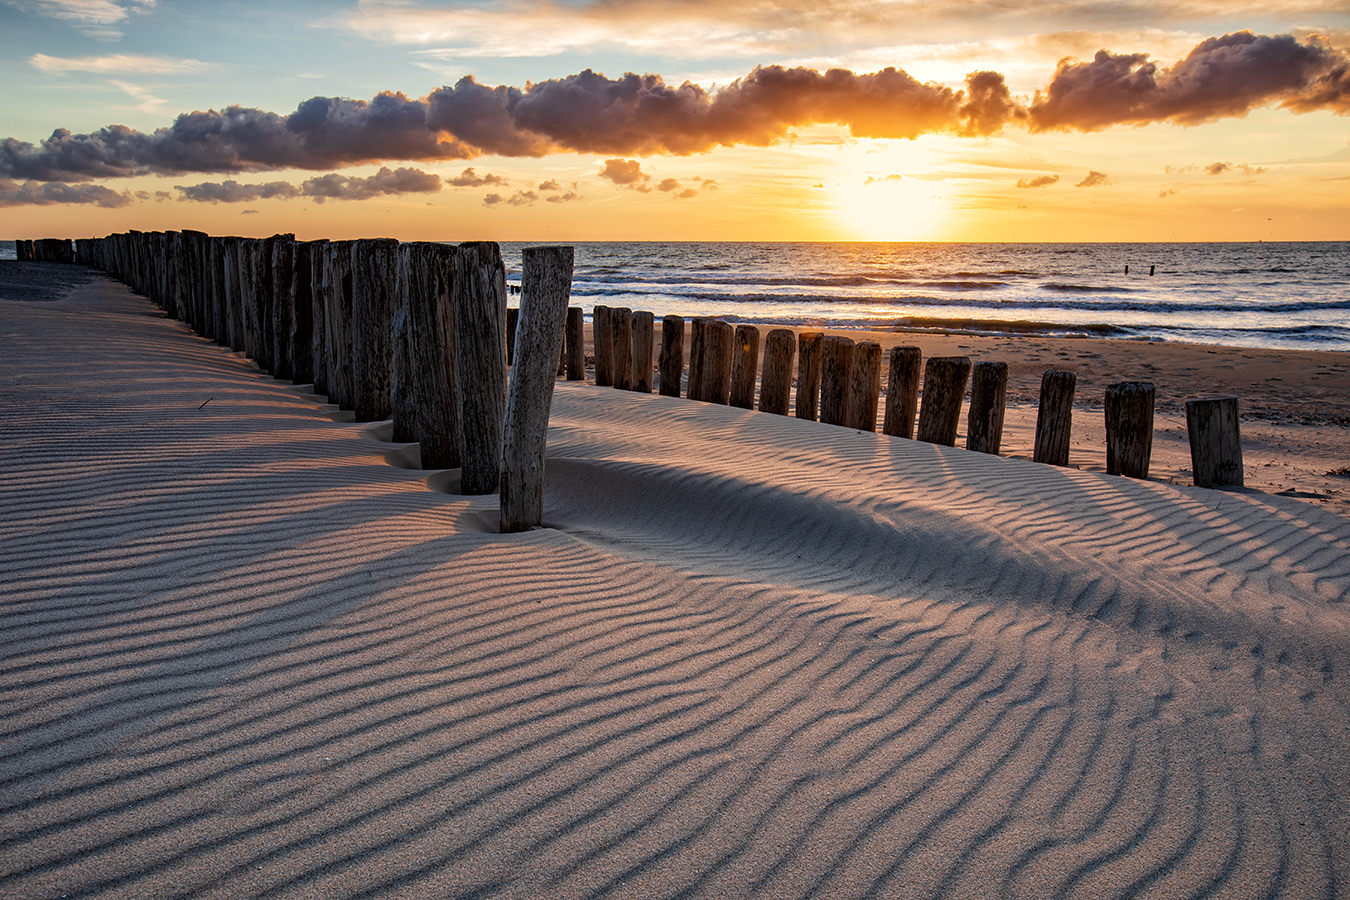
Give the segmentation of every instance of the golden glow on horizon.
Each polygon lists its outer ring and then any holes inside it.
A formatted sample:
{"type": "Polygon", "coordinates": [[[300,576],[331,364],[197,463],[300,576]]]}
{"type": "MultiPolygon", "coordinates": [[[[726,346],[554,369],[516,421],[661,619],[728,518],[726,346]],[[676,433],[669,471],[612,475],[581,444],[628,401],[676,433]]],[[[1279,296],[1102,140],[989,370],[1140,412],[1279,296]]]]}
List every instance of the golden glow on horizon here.
{"type": "Polygon", "coordinates": [[[900,175],[854,178],[832,189],[836,221],[843,232],[853,239],[872,241],[924,241],[941,240],[950,209],[939,185],[900,175]]]}

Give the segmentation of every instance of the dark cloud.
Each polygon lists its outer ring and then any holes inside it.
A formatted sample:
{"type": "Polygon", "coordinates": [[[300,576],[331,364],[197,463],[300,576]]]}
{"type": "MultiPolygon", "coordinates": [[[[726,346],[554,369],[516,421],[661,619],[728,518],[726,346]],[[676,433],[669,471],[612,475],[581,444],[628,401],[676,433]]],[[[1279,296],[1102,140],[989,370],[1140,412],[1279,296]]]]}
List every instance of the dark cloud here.
{"type": "Polygon", "coordinates": [[[1263,173],[1266,171],[1263,167],[1240,164],[1235,165],[1227,162],[1216,162],[1204,167],[1204,171],[1211,176],[1218,175],[1230,172],[1236,172],[1247,175],[1254,175],[1263,173]]]}
{"type": "Polygon", "coordinates": [[[302,193],[301,189],[290,183],[278,181],[261,184],[244,184],[231,180],[218,183],[203,183],[187,186],[179,185],[175,187],[180,193],[180,199],[186,201],[217,203],[240,203],[255,202],[262,199],[299,197],[302,193]]]}
{"type": "Polygon", "coordinates": [[[170,125],[148,134],[115,124],[86,135],[60,129],[36,144],[10,138],[0,141],[0,178],[65,182],[146,174],[235,173],[295,168],[320,171],[376,162],[469,159],[484,155],[538,157],[557,152],[595,153],[613,157],[701,153],[726,144],[762,146],[790,138],[797,129],[819,124],[839,124],[856,137],[909,138],[936,132],[978,137],[1020,124],[1032,130],[1096,130],[1116,125],[1167,121],[1187,125],[1244,114],[1255,107],[1277,104],[1299,113],[1322,109],[1350,115],[1350,56],[1318,40],[1242,32],[1205,40],[1169,69],[1143,54],[1101,51],[1089,62],[1065,60],[1028,106],[1016,101],[999,72],[972,71],[961,88],[921,82],[894,66],[871,73],[764,65],[714,92],[689,82],[670,86],[657,74],[608,76],[589,70],[520,87],[482,85],[469,76],[418,99],[391,91],[367,100],[312,97],[287,116],[240,106],[181,114],[170,125]]]}
{"type": "Polygon", "coordinates": [[[116,192],[104,186],[84,184],[71,185],[61,182],[41,183],[33,180],[20,183],[0,178],[0,207],[67,204],[93,205],[105,208],[119,208],[134,202],[130,192],[116,192]]]}
{"type": "Polygon", "coordinates": [[[1060,175],[1045,175],[1032,178],[1020,178],[1015,185],[1019,188],[1036,188],[1049,186],[1059,182],[1060,175]]]}
{"type": "Polygon", "coordinates": [[[279,181],[260,184],[244,184],[231,180],[218,183],[204,183],[188,186],[177,186],[181,200],[214,203],[247,203],[265,199],[307,197],[321,203],[330,200],[361,200],[386,195],[413,193],[433,193],[441,190],[442,184],[439,176],[416,169],[404,168],[393,170],[383,167],[371,177],[346,176],[334,173],[306,180],[301,186],[279,181]]]}
{"type": "Polygon", "coordinates": [[[534,191],[516,191],[511,197],[506,197],[496,193],[490,193],[484,197],[483,205],[490,207],[504,204],[510,206],[529,206],[537,202],[538,196],[534,191]]]}
{"type": "Polygon", "coordinates": [[[561,187],[555,179],[549,179],[538,184],[537,188],[541,191],[560,191],[561,187]]]}
{"type": "Polygon", "coordinates": [[[506,178],[492,174],[478,175],[473,167],[464,169],[460,175],[446,179],[445,183],[453,187],[505,186],[509,183],[506,178]]]}
{"type": "Polygon", "coordinates": [[[1290,35],[1264,36],[1245,31],[1203,41],[1172,68],[1161,67],[1144,53],[1114,54],[1102,49],[1091,62],[1061,61],[1050,84],[1036,96],[1028,111],[1032,130],[1097,130],[1119,124],[1143,124],[1166,121],[1189,126],[1225,117],[1242,116],[1254,108],[1276,102],[1301,113],[1326,107],[1340,113],[1350,112],[1350,78],[1346,74],[1348,56],[1313,39],[1303,44],[1290,35]]]}
{"type": "Polygon", "coordinates": [[[1090,170],[1088,174],[1079,182],[1074,187],[1083,188],[1093,187],[1108,184],[1109,180],[1108,176],[1104,173],[1093,170],[1090,170]]]}
{"type": "Polygon", "coordinates": [[[639,184],[649,180],[651,176],[641,172],[641,163],[637,160],[609,159],[604,164],[599,174],[617,185],[628,186],[639,184]]]}
{"type": "Polygon", "coordinates": [[[559,194],[553,194],[545,198],[546,201],[552,203],[561,203],[579,201],[585,198],[574,191],[569,191],[559,194]]]}

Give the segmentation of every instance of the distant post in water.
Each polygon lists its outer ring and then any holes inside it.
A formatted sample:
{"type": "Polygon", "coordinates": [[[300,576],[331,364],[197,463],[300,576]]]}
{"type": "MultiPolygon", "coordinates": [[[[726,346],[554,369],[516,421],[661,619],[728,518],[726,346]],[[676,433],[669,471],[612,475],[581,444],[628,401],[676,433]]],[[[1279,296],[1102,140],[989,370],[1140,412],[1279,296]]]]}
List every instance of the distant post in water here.
{"type": "Polygon", "coordinates": [[[888,388],[883,425],[884,434],[910,439],[914,437],[914,425],[917,414],[921,368],[921,349],[914,346],[898,346],[891,349],[889,360],[888,388]]]}
{"type": "Polygon", "coordinates": [[[585,381],[585,375],[584,310],[580,307],[569,307],[567,313],[566,327],[567,381],[585,381]]]}
{"type": "Polygon", "coordinates": [[[1042,376],[1033,455],[1033,461],[1058,466],[1068,466],[1071,440],[1072,407],[1076,385],[1076,375],[1068,371],[1049,369],[1042,376]]]}
{"type": "Polygon", "coordinates": [[[745,409],[753,409],[758,368],[760,335],[758,328],[752,325],[742,324],[735,327],[733,339],[733,355],[729,401],[729,405],[745,409]]]}
{"type": "Polygon", "coordinates": [[[1238,398],[1233,397],[1195,399],[1186,401],[1186,414],[1194,483],[1200,487],[1213,487],[1221,485],[1244,486],[1244,474],[1240,438],[1238,398]]]}
{"type": "Polygon", "coordinates": [[[461,450],[461,494],[485,494],[497,490],[500,476],[506,385],[505,345],[504,339],[506,292],[505,271],[498,243],[492,242],[472,242],[459,245],[455,252],[452,295],[455,329],[455,350],[458,414],[462,437],[461,450]]]}
{"type": "Polygon", "coordinates": [[[954,447],[959,427],[960,413],[967,381],[971,370],[971,360],[967,357],[932,357],[926,362],[917,440],[954,447]]]}
{"type": "Polygon", "coordinates": [[[654,314],[649,311],[634,311],[632,318],[632,365],[633,375],[631,389],[636,392],[651,393],[652,389],[654,342],[654,314]]]}
{"type": "Polygon", "coordinates": [[[1147,477],[1150,462],[1154,423],[1155,389],[1154,384],[1143,382],[1123,382],[1107,386],[1105,398],[1105,412],[1107,447],[1107,473],[1142,479],[1147,477]]]}
{"type": "Polygon", "coordinates": [[[818,410],[821,387],[822,354],[823,334],[819,332],[801,332],[798,336],[798,373],[795,406],[795,417],[815,421],[818,416],[818,410]]]}
{"type": "Polygon", "coordinates": [[[611,310],[613,343],[612,374],[612,383],[614,388],[621,390],[631,390],[633,374],[633,358],[632,339],[633,335],[632,318],[633,314],[631,308],[619,307],[611,310]]]}
{"type": "Polygon", "coordinates": [[[662,324],[662,345],[658,360],[659,374],[659,393],[663,396],[680,397],[682,388],[681,382],[684,368],[684,319],[677,315],[665,315],[662,324]]]}
{"type": "Polygon", "coordinates": [[[613,386],[613,360],[614,349],[612,331],[612,311],[609,306],[598,305],[593,308],[592,317],[592,338],[595,363],[595,382],[597,386],[613,386]]]}
{"type": "Polygon", "coordinates": [[[730,396],[731,372],[734,350],[734,334],[731,324],[718,320],[709,320],[704,328],[705,346],[703,357],[703,383],[699,398],[705,402],[728,405],[730,396]]]}
{"type": "Polygon", "coordinates": [[[995,455],[999,453],[1004,422],[1008,368],[1005,362],[981,362],[974,365],[971,378],[971,400],[968,413],[967,450],[995,455]]]}
{"type": "Polygon", "coordinates": [[[761,377],[759,407],[761,411],[785,416],[789,414],[793,365],[796,351],[796,336],[789,328],[772,329],[766,337],[761,377]]]}
{"type": "Polygon", "coordinates": [[[520,316],[515,362],[505,407],[500,494],[500,532],[513,534],[542,524],[543,488],[547,430],[573,270],[573,247],[533,247],[523,249],[520,316]]]}
{"type": "Polygon", "coordinates": [[[863,341],[855,345],[851,370],[846,425],[864,431],[875,432],[879,401],[881,348],[879,342],[863,341]]]}
{"type": "Polygon", "coordinates": [[[848,403],[854,352],[854,341],[847,337],[831,335],[823,338],[822,353],[819,419],[822,423],[841,426],[847,425],[848,403]]]}

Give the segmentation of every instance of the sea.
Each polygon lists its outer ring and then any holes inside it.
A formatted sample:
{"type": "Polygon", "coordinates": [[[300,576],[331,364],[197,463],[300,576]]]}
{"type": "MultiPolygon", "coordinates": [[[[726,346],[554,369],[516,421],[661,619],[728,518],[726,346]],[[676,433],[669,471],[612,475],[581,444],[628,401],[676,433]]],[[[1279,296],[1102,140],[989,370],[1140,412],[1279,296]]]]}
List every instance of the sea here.
{"type": "MultiPolygon", "coordinates": [[[[1350,241],[1243,243],[925,243],[577,242],[571,303],[589,311],[596,305],[648,310],[657,315],[715,316],[731,322],[858,329],[1003,335],[1081,336],[1113,339],[1179,341],[1245,347],[1350,351],[1350,241]]],[[[530,243],[502,243],[511,289],[519,289],[521,250],[530,243]]],[[[13,243],[0,243],[0,258],[13,258],[13,243]]]]}

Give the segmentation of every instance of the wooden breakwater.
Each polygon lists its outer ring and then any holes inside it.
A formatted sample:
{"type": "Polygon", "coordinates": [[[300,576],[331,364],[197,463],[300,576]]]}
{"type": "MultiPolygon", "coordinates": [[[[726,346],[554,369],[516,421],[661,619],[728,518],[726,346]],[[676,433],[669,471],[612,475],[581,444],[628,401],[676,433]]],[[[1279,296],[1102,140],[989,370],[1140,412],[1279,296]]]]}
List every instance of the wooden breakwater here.
{"type": "MultiPolygon", "coordinates": [[[[526,478],[514,468],[508,483],[502,448],[509,417],[521,428],[546,426],[551,390],[543,388],[540,373],[585,380],[584,311],[565,306],[571,278],[570,247],[563,288],[560,263],[532,263],[549,277],[523,285],[520,309],[507,309],[504,265],[496,244],[404,244],[391,240],[297,242],[291,234],[251,240],[185,231],[118,234],[99,239],[17,241],[19,260],[71,262],[102,268],[201,334],[248,356],[276,377],[308,383],[361,422],[393,418],[396,440],[421,442],[427,467],[460,467],[463,492],[514,491],[509,515],[503,507],[503,529],[539,524],[534,499],[523,499],[521,483],[542,491],[542,445],[531,439],[514,465],[538,468],[526,478]],[[531,383],[519,403],[534,414],[508,409],[507,375],[518,346],[529,346],[531,383]],[[526,313],[536,293],[563,307],[526,313]],[[553,355],[546,367],[538,356],[550,347],[553,355]]],[[[773,329],[762,343],[759,328],[699,316],[687,326],[680,316],[663,316],[658,356],[653,313],[596,305],[592,315],[593,378],[598,386],[698,400],[752,410],[788,415],[793,385],[796,417],[875,432],[880,412],[883,434],[955,447],[967,393],[966,450],[997,455],[1001,446],[1008,374],[1006,363],[957,357],[922,358],[918,347],[897,346],[888,354],[886,404],[880,406],[882,356],[879,344],[819,332],[773,329]]],[[[1186,401],[1195,484],[1203,486],[1244,483],[1236,397],[1186,401]]],[[[1129,382],[1109,385],[1105,398],[1107,472],[1138,478],[1148,477],[1156,391],[1151,383],[1129,382]]],[[[1042,377],[1033,460],[1067,467],[1076,381],[1072,373],[1050,369],[1042,377]]]]}

